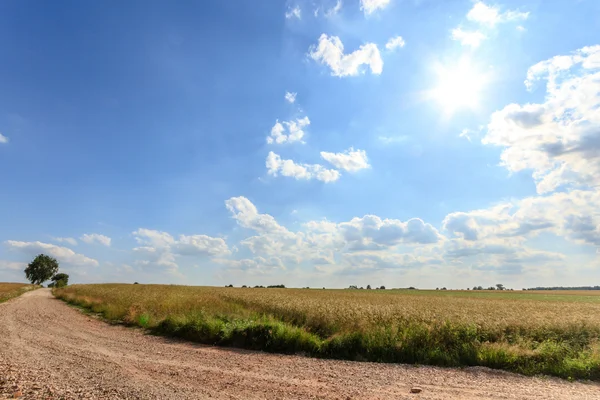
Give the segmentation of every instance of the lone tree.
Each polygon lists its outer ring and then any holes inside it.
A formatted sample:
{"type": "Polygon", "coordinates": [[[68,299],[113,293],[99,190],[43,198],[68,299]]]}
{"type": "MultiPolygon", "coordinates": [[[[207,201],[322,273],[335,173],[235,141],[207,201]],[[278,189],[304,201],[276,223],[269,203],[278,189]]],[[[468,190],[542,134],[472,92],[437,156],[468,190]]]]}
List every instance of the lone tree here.
{"type": "Polygon", "coordinates": [[[53,277],[57,273],[59,268],[59,264],[56,259],[46,255],[40,254],[31,262],[25,270],[26,277],[32,284],[39,285],[53,277]]]}
{"type": "Polygon", "coordinates": [[[54,287],[59,288],[64,287],[68,285],[69,275],[64,273],[59,273],[55,275],[50,279],[54,282],[47,286],[51,287],[54,287]]]}

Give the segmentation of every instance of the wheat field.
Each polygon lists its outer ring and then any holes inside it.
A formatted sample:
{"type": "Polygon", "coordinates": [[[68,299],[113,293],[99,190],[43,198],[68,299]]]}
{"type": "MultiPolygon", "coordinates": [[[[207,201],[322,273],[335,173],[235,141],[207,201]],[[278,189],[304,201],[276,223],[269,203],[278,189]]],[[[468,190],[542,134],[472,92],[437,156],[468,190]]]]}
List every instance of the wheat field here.
{"type": "Polygon", "coordinates": [[[18,296],[27,291],[37,288],[38,286],[31,285],[22,283],[0,283],[0,303],[1,303],[10,299],[18,296]]]}
{"type": "Polygon", "coordinates": [[[391,290],[344,290],[229,288],[151,285],[104,284],[100,285],[76,285],[53,291],[57,297],[100,314],[106,319],[143,327],[155,333],[176,336],[203,343],[289,353],[300,353],[320,357],[387,362],[402,362],[451,366],[481,365],[529,374],[549,374],[571,379],[600,379],[600,296],[594,292],[506,292],[391,290]]]}

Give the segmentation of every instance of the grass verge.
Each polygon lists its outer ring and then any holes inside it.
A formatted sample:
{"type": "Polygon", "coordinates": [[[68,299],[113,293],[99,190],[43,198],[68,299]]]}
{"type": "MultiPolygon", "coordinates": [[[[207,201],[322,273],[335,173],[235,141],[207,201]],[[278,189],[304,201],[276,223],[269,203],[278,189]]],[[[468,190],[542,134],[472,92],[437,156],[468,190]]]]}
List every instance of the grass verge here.
{"type": "Polygon", "coordinates": [[[39,288],[39,285],[32,285],[20,283],[0,283],[0,303],[7,301],[13,298],[17,297],[26,292],[32,290],[39,288]]]}
{"type": "MultiPolygon", "coordinates": [[[[358,312],[360,305],[349,304],[338,312],[345,313],[348,321],[344,323],[333,315],[329,320],[323,315],[315,315],[313,309],[318,303],[305,302],[304,310],[293,302],[272,304],[271,296],[280,297],[270,289],[232,289],[134,285],[83,285],[53,290],[56,297],[100,315],[105,319],[145,328],[155,334],[172,336],[210,345],[227,346],[289,354],[304,354],[315,357],[365,361],[423,364],[454,367],[469,366],[484,366],[528,375],[545,374],[570,379],[600,380],[600,326],[591,322],[579,324],[567,323],[533,324],[528,319],[519,324],[501,324],[501,318],[481,324],[482,319],[473,316],[473,323],[457,318],[420,319],[408,309],[403,315],[396,314],[389,319],[358,312]]],[[[292,300],[299,296],[303,302],[307,296],[317,296],[317,291],[307,294],[289,290],[286,294],[292,300]]],[[[330,291],[331,302],[335,302],[335,296],[347,295],[341,291],[330,291]]],[[[501,304],[489,303],[488,307],[505,307],[501,304]]],[[[393,300],[411,300],[403,295],[393,300]]],[[[359,302],[362,298],[358,295],[354,301],[359,302]]],[[[453,301],[445,296],[444,302],[453,301]]]]}

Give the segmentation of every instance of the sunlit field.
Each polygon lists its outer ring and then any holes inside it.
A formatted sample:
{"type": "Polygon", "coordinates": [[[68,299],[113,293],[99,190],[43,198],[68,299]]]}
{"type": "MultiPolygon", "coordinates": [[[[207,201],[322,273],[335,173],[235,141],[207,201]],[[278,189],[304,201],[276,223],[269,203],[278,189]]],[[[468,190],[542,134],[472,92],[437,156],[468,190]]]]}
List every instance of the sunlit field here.
{"type": "Polygon", "coordinates": [[[0,303],[1,303],[10,299],[18,296],[27,291],[37,288],[38,286],[31,285],[22,283],[0,283],[0,303]]]}
{"type": "Polygon", "coordinates": [[[485,366],[529,374],[548,374],[570,379],[600,380],[600,293],[593,291],[571,292],[429,291],[407,290],[351,290],[227,288],[148,285],[105,284],[101,285],[75,285],[53,291],[57,297],[100,314],[106,319],[147,328],[154,333],[179,337],[207,344],[247,348],[275,352],[304,354],[309,356],[368,361],[427,364],[447,366],[485,366]]]}

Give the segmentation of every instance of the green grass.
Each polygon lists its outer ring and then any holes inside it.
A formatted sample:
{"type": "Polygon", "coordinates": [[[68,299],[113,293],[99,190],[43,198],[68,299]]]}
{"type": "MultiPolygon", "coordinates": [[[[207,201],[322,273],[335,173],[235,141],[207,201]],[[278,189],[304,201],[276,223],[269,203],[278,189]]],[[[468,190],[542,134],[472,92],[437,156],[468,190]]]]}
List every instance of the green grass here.
{"type": "Polygon", "coordinates": [[[54,291],[56,297],[102,315],[106,319],[145,328],[154,333],[178,337],[202,343],[292,354],[300,353],[316,357],[398,363],[411,363],[447,366],[484,366],[512,371],[528,375],[545,374],[570,379],[600,380],[600,296],[582,294],[511,292],[457,292],[451,291],[252,289],[218,288],[153,285],[76,285],[54,291]]]}
{"type": "Polygon", "coordinates": [[[26,292],[32,290],[39,288],[39,286],[20,283],[0,283],[0,303],[7,301],[15,297],[17,297],[26,292]]]}

